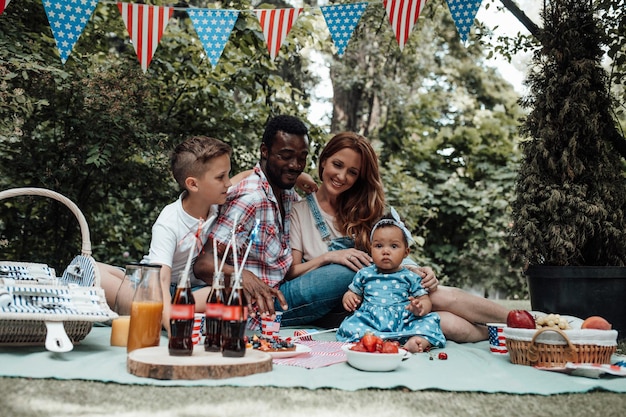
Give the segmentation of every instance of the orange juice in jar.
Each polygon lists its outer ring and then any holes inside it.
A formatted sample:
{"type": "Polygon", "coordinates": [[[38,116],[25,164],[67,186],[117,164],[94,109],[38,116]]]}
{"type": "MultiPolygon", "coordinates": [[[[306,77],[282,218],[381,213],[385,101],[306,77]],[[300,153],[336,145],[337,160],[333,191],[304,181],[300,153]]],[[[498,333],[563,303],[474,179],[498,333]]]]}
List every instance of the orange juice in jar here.
{"type": "Polygon", "coordinates": [[[131,316],[127,346],[127,352],[144,347],[159,346],[161,333],[161,326],[163,306],[163,302],[145,301],[133,301],[131,308],[131,316]]]}

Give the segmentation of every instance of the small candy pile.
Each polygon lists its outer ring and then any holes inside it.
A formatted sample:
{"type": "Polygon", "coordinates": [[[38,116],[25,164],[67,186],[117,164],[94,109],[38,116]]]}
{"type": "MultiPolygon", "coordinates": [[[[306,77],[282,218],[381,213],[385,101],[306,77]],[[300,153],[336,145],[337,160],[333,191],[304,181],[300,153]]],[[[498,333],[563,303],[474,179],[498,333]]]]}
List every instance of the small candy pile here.
{"type": "Polygon", "coordinates": [[[282,339],[277,336],[270,338],[254,335],[249,343],[249,347],[263,351],[284,351],[295,350],[296,347],[290,339],[292,338],[282,339]]]}

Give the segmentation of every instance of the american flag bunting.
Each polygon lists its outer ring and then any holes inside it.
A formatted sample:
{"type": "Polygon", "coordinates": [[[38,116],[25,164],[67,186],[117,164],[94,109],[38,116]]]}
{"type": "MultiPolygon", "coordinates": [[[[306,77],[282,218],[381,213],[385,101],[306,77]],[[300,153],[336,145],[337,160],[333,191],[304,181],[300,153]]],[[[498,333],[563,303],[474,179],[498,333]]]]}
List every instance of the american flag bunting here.
{"type": "Polygon", "coordinates": [[[132,4],[119,2],[117,5],[131,39],[144,73],[146,72],[174,10],[174,7],[163,7],[138,4],[132,4]]]}
{"type": "Polygon", "coordinates": [[[213,67],[217,65],[220,57],[236,22],[240,12],[235,10],[199,9],[191,8],[186,11],[192,22],[207,55],[213,67]]]}
{"type": "Polygon", "coordinates": [[[63,64],[66,62],[73,48],[90,18],[98,3],[98,0],[44,0],[43,5],[63,64]]]}
{"type": "Polygon", "coordinates": [[[476,15],[481,6],[482,0],[446,0],[450,11],[458,32],[463,42],[467,41],[470,29],[472,26],[476,15]]]}
{"type": "Polygon", "coordinates": [[[2,15],[2,14],[10,2],[10,0],[0,0],[0,15],[2,15]]]}
{"type": "Polygon", "coordinates": [[[341,5],[320,6],[320,8],[329,29],[333,41],[337,50],[338,56],[342,56],[353,33],[358,23],[368,4],[367,2],[354,3],[341,5]]]}
{"type": "Polygon", "coordinates": [[[388,17],[395,34],[400,50],[402,51],[410,35],[412,29],[418,18],[425,4],[426,0],[382,0],[388,17]]]}
{"type": "Polygon", "coordinates": [[[277,56],[283,41],[291,29],[293,25],[303,9],[301,8],[292,8],[290,9],[257,9],[255,12],[262,28],[266,41],[272,61],[277,56]]]}

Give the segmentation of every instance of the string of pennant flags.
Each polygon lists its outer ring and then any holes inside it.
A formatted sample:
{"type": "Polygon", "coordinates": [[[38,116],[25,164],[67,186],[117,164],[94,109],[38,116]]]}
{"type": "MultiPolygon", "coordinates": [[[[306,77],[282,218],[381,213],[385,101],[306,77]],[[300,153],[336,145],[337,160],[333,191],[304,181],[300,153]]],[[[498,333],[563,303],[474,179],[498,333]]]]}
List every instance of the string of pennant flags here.
{"type": "MultiPolygon", "coordinates": [[[[99,2],[105,4],[116,4],[130,37],[143,72],[147,71],[159,43],[175,10],[185,11],[190,19],[212,67],[216,67],[240,13],[253,13],[257,18],[262,29],[271,59],[275,59],[285,38],[305,8],[262,9],[244,10],[197,8],[193,7],[157,6],[123,2],[114,2],[102,0],[42,0],[62,63],[65,63],[99,2]]],[[[380,3],[381,0],[319,6],[328,28],[338,56],[343,56],[348,43],[362,16],[369,4],[380,3]]],[[[382,0],[383,5],[401,51],[402,51],[427,0],[382,0]]],[[[461,40],[466,42],[475,17],[483,0],[446,0],[461,40]]],[[[0,0],[0,16],[4,11],[12,0],[0,0]]]]}

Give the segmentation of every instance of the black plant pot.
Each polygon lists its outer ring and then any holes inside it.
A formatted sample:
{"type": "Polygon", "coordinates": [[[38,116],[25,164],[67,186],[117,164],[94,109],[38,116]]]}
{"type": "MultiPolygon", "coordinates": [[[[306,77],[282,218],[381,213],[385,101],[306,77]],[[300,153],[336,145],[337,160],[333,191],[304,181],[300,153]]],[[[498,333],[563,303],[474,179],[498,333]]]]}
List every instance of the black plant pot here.
{"type": "Polygon", "coordinates": [[[556,313],[575,316],[584,319],[593,315],[604,317],[612,324],[613,328],[619,332],[618,339],[622,340],[626,339],[626,267],[562,266],[530,266],[526,272],[532,309],[548,313],[556,313]]]}

